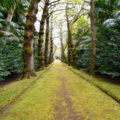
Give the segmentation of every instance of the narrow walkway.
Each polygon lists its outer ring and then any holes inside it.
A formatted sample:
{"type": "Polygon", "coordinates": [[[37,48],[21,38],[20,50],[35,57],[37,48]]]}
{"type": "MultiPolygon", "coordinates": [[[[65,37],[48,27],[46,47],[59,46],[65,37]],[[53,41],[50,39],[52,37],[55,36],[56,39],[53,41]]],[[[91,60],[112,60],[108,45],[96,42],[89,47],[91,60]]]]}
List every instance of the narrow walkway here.
{"type": "Polygon", "coordinates": [[[21,99],[16,102],[8,111],[5,111],[1,120],[120,120],[120,105],[108,96],[94,86],[93,86],[89,83],[72,72],[66,68],[64,64],[63,64],[58,61],[56,61],[51,67],[49,71],[43,75],[42,79],[38,80],[36,84],[31,88],[22,96],[21,95],[21,99]]]}

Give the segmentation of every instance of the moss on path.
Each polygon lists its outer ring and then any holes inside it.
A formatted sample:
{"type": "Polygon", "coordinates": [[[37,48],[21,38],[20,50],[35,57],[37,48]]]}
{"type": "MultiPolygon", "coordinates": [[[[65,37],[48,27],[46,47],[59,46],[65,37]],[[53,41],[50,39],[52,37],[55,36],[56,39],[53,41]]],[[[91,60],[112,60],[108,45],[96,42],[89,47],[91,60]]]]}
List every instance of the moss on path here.
{"type": "Polygon", "coordinates": [[[69,70],[61,63],[57,62],[56,64],[55,62],[47,73],[43,75],[42,79],[38,80],[36,84],[23,95],[22,94],[21,100],[16,103],[15,104],[9,111],[5,111],[3,115],[2,117],[1,115],[1,120],[120,120],[120,105],[108,96],[95,87],[69,70]]]}

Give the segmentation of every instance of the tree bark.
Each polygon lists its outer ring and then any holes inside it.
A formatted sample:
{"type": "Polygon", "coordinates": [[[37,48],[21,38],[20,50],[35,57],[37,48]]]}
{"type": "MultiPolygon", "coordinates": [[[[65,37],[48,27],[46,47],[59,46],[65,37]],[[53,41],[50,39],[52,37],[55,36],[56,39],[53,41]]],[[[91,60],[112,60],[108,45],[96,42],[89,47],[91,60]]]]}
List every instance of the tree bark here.
{"type": "Polygon", "coordinates": [[[66,13],[67,26],[68,30],[68,64],[69,66],[72,65],[75,67],[77,66],[77,58],[76,49],[73,44],[72,35],[72,27],[73,25],[79,18],[83,9],[84,9],[85,0],[83,0],[83,3],[80,10],[74,17],[74,18],[71,22],[69,21],[68,10],[68,2],[67,0],[66,13]],[[71,61],[72,60],[74,61],[71,61]]]}
{"type": "Polygon", "coordinates": [[[50,49],[49,60],[49,64],[51,64],[53,60],[53,56],[52,58],[53,52],[53,40],[52,36],[53,32],[53,19],[51,15],[51,29],[50,42],[50,49]]]}
{"type": "MultiPolygon", "coordinates": [[[[49,16],[47,15],[46,22],[46,34],[45,47],[44,57],[45,59],[44,58],[45,67],[49,66],[48,65],[48,52],[49,38],[49,16]]],[[[47,14],[50,14],[49,13],[49,11],[47,11],[47,14]]]]}
{"type": "MultiPolygon", "coordinates": [[[[11,22],[13,18],[15,9],[16,9],[16,2],[12,8],[10,8],[10,10],[7,16],[6,20],[9,22],[11,22]]],[[[7,29],[8,30],[10,30],[10,26],[8,24],[7,29]]]]}
{"type": "Polygon", "coordinates": [[[36,15],[38,10],[38,2],[41,0],[32,0],[32,1],[29,8],[28,13],[26,17],[26,24],[25,29],[24,40],[23,53],[24,65],[23,78],[26,78],[24,77],[30,78],[30,77],[35,75],[34,72],[34,68],[33,53],[33,45],[34,29],[34,24],[36,19],[36,15]]]}
{"type": "MultiPolygon", "coordinates": [[[[72,65],[75,67],[77,66],[77,58],[76,49],[73,44],[72,33],[72,27],[75,22],[76,22],[79,17],[77,16],[70,24],[68,14],[68,10],[67,9],[69,8],[66,7],[66,18],[67,22],[68,36],[68,64],[69,66],[72,65]]],[[[81,12],[80,10],[79,15],[81,12]]]]}
{"type": "Polygon", "coordinates": [[[66,7],[66,16],[67,26],[68,38],[67,42],[68,46],[68,65],[70,66],[72,62],[71,60],[72,54],[72,47],[73,49],[72,42],[72,30],[69,22],[68,9],[68,4],[66,7]]]}
{"type": "Polygon", "coordinates": [[[77,50],[76,50],[80,42],[80,41],[85,34],[90,30],[88,29],[87,29],[81,34],[80,38],[74,46],[73,49],[73,66],[76,67],[77,67],[77,50]]]}
{"type": "Polygon", "coordinates": [[[76,67],[77,67],[77,51],[75,47],[74,46],[72,50],[73,58],[73,66],[76,67]]]}
{"type": "Polygon", "coordinates": [[[63,41],[63,31],[62,27],[63,27],[62,21],[61,19],[60,26],[60,36],[61,48],[61,60],[64,61],[64,56],[65,58],[64,54],[64,50],[63,41]]]}
{"type": "Polygon", "coordinates": [[[54,60],[54,56],[57,49],[57,46],[55,46],[55,49],[52,55],[52,63],[54,60]]]}
{"type": "Polygon", "coordinates": [[[43,48],[44,36],[44,32],[45,20],[47,16],[47,12],[49,3],[49,0],[46,0],[45,5],[42,16],[40,24],[40,30],[39,34],[38,47],[38,59],[39,65],[39,69],[43,69],[44,67],[44,57],[43,48]]]}
{"type": "Polygon", "coordinates": [[[90,74],[92,74],[93,76],[95,67],[96,51],[96,41],[97,43],[96,34],[95,21],[94,15],[95,11],[94,0],[91,0],[91,24],[92,38],[92,51],[91,56],[90,69],[90,74]]]}
{"type": "Polygon", "coordinates": [[[73,45],[72,32],[72,24],[69,24],[68,27],[68,52],[69,56],[68,61],[68,65],[73,65],[75,68],[77,65],[77,56],[75,47],[73,45]],[[71,61],[72,60],[74,61],[71,61]]]}

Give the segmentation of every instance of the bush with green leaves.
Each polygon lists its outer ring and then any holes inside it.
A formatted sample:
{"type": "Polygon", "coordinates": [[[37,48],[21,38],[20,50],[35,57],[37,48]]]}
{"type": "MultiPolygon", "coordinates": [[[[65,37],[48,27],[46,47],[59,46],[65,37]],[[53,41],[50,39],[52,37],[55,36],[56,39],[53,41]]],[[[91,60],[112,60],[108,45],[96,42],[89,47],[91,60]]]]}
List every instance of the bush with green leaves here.
{"type": "Polygon", "coordinates": [[[23,44],[24,34],[25,18],[26,14],[29,4],[30,3],[26,1],[28,0],[1,0],[0,3],[0,80],[2,80],[7,76],[13,74],[21,74],[23,70],[23,65],[22,50],[23,44]],[[8,14],[9,13],[11,8],[15,5],[16,2],[16,8],[13,16],[12,21],[7,21],[6,18],[8,14]],[[10,28],[8,31],[7,26],[10,26],[10,28]]]}
{"type": "MultiPolygon", "coordinates": [[[[113,18],[105,20],[101,27],[97,28],[97,46],[96,63],[96,72],[98,72],[102,74],[106,74],[111,76],[114,77],[120,76],[120,43],[120,33],[119,35],[120,27],[120,12],[116,12],[118,13],[113,14],[113,18]]],[[[79,49],[84,45],[82,42],[81,42],[77,50],[78,58],[78,66],[88,70],[89,68],[90,59],[91,51],[91,45],[90,45],[86,48],[79,49]]],[[[83,38],[83,41],[86,41],[86,39],[84,40],[83,38]]],[[[86,42],[85,44],[87,44],[86,42]]]]}
{"type": "Polygon", "coordinates": [[[23,65],[22,52],[22,43],[18,41],[13,41],[5,39],[3,41],[3,38],[1,39],[0,40],[3,45],[2,47],[1,45],[0,54],[0,75],[1,77],[5,77],[13,73],[16,74],[16,73],[18,74],[22,73],[23,69],[23,65]]]}

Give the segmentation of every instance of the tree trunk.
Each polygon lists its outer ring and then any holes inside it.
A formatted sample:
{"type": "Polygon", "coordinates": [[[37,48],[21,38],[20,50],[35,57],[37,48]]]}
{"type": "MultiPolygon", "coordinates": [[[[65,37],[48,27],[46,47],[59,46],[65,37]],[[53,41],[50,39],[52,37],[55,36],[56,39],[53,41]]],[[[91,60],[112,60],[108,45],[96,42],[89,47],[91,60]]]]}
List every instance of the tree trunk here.
{"type": "Polygon", "coordinates": [[[69,51],[70,49],[70,56],[72,56],[68,59],[72,59],[71,63],[69,64],[71,64],[75,67],[77,67],[77,57],[76,48],[73,44],[72,33],[72,28],[73,24],[69,24],[68,37],[69,43],[67,44],[71,44],[68,46],[70,46],[69,51]]]}
{"type": "Polygon", "coordinates": [[[64,54],[64,50],[63,41],[63,30],[62,29],[63,25],[61,20],[60,25],[60,36],[61,48],[61,60],[64,61],[64,56],[65,58],[64,54]]]}
{"type": "Polygon", "coordinates": [[[49,64],[51,64],[53,60],[52,56],[53,54],[53,40],[52,36],[53,30],[53,20],[51,15],[51,29],[50,42],[50,49],[49,60],[49,64]]]}
{"type": "MultiPolygon", "coordinates": [[[[16,8],[16,2],[14,5],[10,10],[7,16],[6,20],[9,22],[11,22],[14,14],[14,12],[16,8]]],[[[8,24],[7,29],[8,30],[10,30],[10,26],[8,24]]]]}
{"type": "Polygon", "coordinates": [[[74,44],[73,51],[73,66],[76,67],[77,67],[77,48],[80,42],[80,41],[85,34],[90,30],[88,29],[86,29],[81,35],[79,39],[75,45],[74,44]]]}
{"type": "Polygon", "coordinates": [[[54,56],[57,49],[57,46],[55,46],[55,49],[52,55],[52,63],[54,60],[54,56]]]}
{"type": "Polygon", "coordinates": [[[44,57],[43,48],[44,36],[44,32],[45,20],[47,16],[47,12],[49,3],[49,0],[46,0],[45,5],[42,16],[40,24],[40,30],[39,34],[38,47],[38,59],[39,65],[39,69],[43,69],[44,67],[44,57]]]}
{"type": "Polygon", "coordinates": [[[76,67],[77,67],[77,52],[76,47],[73,47],[72,51],[73,57],[73,66],[76,67]]]}
{"type": "Polygon", "coordinates": [[[68,5],[66,8],[66,18],[67,24],[68,38],[67,42],[68,46],[68,65],[70,66],[72,62],[71,63],[72,50],[72,44],[71,46],[72,38],[72,31],[70,30],[72,30],[70,26],[69,19],[68,12],[67,8],[68,10],[68,5]]]}
{"type": "MultiPolygon", "coordinates": [[[[44,54],[45,60],[44,58],[45,67],[49,66],[48,65],[48,52],[49,38],[49,16],[47,16],[46,21],[47,26],[46,27],[46,35],[45,46],[45,50],[44,54]]],[[[48,14],[50,13],[48,12],[47,10],[48,14]]]]}
{"type": "Polygon", "coordinates": [[[36,16],[38,8],[38,4],[39,0],[33,0],[30,5],[27,16],[26,17],[26,24],[25,29],[24,40],[23,53],[24,65],[23,78],[25,78],[25,77],[29,78],[34,75],[35,75],[34,73],[34,69],[33,54],[33,45],[34,29],[34,25],[36,18],[36,16]]]}
{"type": "Polygon", "coordinates": [[[61,38],[61,59],[64,63],[65,54],[64,56],[64,48],[63,43],[61,38]]]}
{"type": "Polygon", "coordinates": [[[67,10],[68,8],[66,7],[66,20],[67,20],[67,29],[68,29],[68,65],[70,66],[70,65],[73,65],[75,68],[77,64],[77,55],[76,55],[76,49],[74,49],[74,47],[73,47],[73,40],[72,40],[72,27],[74,22],[72,23],[69,22],[68,10],[67,10]],[[72,61],[72,60],[74,60],[72,61]],[[73,63],[72,63],[73,62],[73,63]]]}
{"type": "Polygon", "coordinates": [[[68,27],[68,65],[73,65],[75,68],[77,65],[77,57],[76,50],[73,46],[72,33],[72,24],[69,24],[68,27]]]}
{"type": "Polygon", "coordinates": [[[96,34],[95,21],[94,15],[95,11],[94,0],[91,0],[91,24],[92,38],[92,51],[91,56],[90,69],[90,74],[94,74],[95,65],[96,53],[96,41],[97,43],[96,34]]]}

